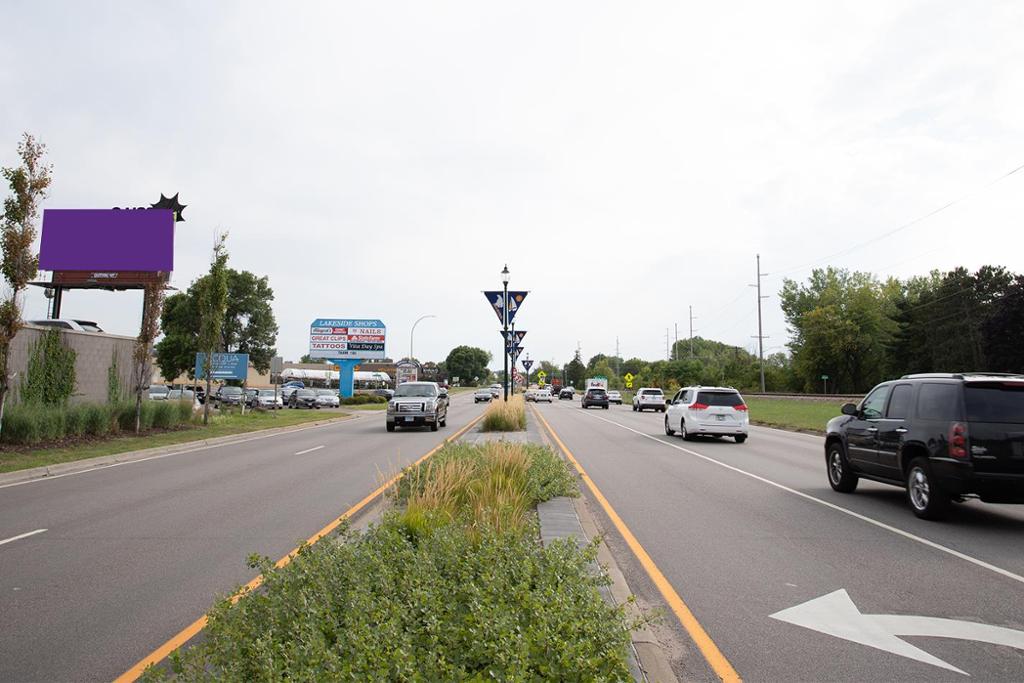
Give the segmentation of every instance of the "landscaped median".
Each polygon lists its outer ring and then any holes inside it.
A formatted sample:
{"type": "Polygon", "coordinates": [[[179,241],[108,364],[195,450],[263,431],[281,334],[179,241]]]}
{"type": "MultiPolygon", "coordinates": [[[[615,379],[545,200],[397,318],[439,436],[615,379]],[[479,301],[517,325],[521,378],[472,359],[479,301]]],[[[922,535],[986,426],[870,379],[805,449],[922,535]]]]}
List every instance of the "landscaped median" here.
{"type": "MultiPolygon", "coordinates": [[[[254,561],[265,577],[262,588],[234,603],[227,597],[213,606],[202,642],[172,658],[172,671],[182,680],[356,680],[421,681],[492,680],[628,680],[629,623],[622,608],[607,604],[597,589],[605,580],[592,574],[595,547],[581,549],[568,540],[541,545],[535,505],[556,496],[577,495],[576,481],[563,460],[543,446],[499,441],[479,445],[449,444],[424,463],[407,470],[389,494],[393,507],[364,534],[349,530],[302,549],[290,563],[278,569],[268,560],[254,561]]],[[[167,675],[164,670],[149,669],[146,676],[156,680],[167,675]]]]}
{"type": "Polygon", "coordinates": [[[490,401],[482,420],[481,431],[488,432],[496,431],[501,432],[525,430],[527,425],[525,402],[522,395],[515,395],[506,400],[497,399],[490,401]]]}
{"type": "MultiPolygon", "coordinates": [[[[3,443],[0,447],[0,473],[9,472],[186,443],[348,416],[337,410],[248,411],[242,416],[239,411],[211,411],[210,424],[203,426],[199,415],[192,416],[192,406],[186,402],[182,408],[177,402],[146,401],[142,424],[146,433],[134,435],[134,406],[124,407],[97,405],[83,407],[84,418],[54,416],[45,408],[25,408],[41,412],[20,419],[33,423],[14,428],[38,436],[22,444],[3,443]],[[86,425],[82,431],[68,432],[68,425],[73,422],[86,425]],[[53,423],[63,421],[64,435],[54,433],[53,423]]],[[[13,436],[7,410],[4,421],[5,441],[13,436]]]]}

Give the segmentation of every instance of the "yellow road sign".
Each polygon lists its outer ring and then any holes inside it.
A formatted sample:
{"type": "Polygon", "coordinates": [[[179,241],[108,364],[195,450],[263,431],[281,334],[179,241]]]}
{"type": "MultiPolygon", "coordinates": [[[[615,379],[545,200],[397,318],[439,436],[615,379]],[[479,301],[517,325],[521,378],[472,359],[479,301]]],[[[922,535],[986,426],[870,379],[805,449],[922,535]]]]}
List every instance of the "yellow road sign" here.
{"type": "Polygon", "coordinates": [[[542,379],[546,378],[547,374],[545,371],[541,370],[537,373],[537,376],[542,379]]]}
{"type": "Polygon", "coordinates": [[[631,383],[635,378],[633,374],[627,372],[624,378],[627,383],[631,383]]]}

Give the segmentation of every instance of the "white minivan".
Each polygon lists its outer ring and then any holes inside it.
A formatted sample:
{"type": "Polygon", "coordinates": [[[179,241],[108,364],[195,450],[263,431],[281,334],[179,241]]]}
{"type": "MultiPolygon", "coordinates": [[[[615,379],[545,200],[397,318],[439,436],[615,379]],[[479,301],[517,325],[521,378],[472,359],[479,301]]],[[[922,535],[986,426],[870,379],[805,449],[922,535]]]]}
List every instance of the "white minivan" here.
{"type": "Polygon", "coordinates": [[[749,423],[749,411],[742,397],[737,390],[730,387],[683,387],[668,403],[665,419],[665,433],[670,436],[678,432],[684,439],[689,440],[697,436],[732,436],[738,444],[747,440],[749,423]]]}

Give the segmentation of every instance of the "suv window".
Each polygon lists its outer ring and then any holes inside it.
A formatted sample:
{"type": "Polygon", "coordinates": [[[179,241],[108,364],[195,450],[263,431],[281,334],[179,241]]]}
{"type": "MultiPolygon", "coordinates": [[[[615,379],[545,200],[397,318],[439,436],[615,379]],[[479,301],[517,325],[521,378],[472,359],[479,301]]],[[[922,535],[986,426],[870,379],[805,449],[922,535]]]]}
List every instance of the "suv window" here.
{"type": "Polygon", "coordinates": [[[680,398],[681,403],[685,404],[689,403],[693,393],[689,390],[682,390],[680,398]]]}
{"type": "Polygon", "coordinates": [[[974,422],[1007,423],[1024,424],[1024,386],[995,383],[991,384],[966,384],[964,395],[966,407],[967,421],[974,422]]]}
{"type": "Polygon", "coordinates": [[[921,419],[949,421],[959,419],[959,395],[960,385],[948,383],[923,383],[920,389],[917,401],[917,417],[921,419]]]}
{"type": "Polygon", "coordinates": [[[886,385],[877,388],[868,395],[861,404],[861,409],[864,419],[881,419],[884,407],[891,388],[890,386],[886,385]]]}
{"type": "Polygon", "coordinates": [[[641,391],[641,395],[646,396],[659,396],[663,395],[661,389],[650,389],[641,391]]]}
{"type": "Polygon", "coordinates": [[[731,391],[698,391],[696,402],[710,406],[738,406],[743,404],[743,400],[737,392],[731,391]]]}
{"type": "Polygon", "coordinates": [[[893,388],[886,412],[886,417],[892,419],[904,419],[910,416],[910,409],[913,392],[913,386],[908,384],[900,384],[893,388]]]}

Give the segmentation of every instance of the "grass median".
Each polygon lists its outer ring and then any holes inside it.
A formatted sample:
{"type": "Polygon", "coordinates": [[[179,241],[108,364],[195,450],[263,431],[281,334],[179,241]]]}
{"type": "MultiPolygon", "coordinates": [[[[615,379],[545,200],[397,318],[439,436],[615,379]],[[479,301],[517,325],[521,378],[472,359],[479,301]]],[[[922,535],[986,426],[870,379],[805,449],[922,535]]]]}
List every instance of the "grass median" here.
{"type": "MultiPolygon", "coordinates": [[[[569,541],[541,545],[534,506],[554,496],[576,494],[576,482],[563,461],[550,450],[536,445],[501,443],[447,446],[425,463],[408,471],[390,495],[395,507],[364,534],[348,530],[304,549],[287,565],[278,569],[267,559],[252,562],[263,571],[264,588],[232,604],[226,597],[214,606],[202,642],[172,659],[170,672],[180,680],[535,681],[630,681],[627,660],[631,626],[622,607],[606,603],[597,588],[608,580],[591,572],[595,547],[581,549],[569,541]]],[[[145,677],[162,679],[168,672],[150,668],[145,677]]]]}
{"type": "Polygon", "coordinates": [[[526,419],[525,402],[522,395],[514,395],[507,400],[495,399],[490,402],[485,412],[482,423],[481,430],[487,432],[497,432],[522,431],[526,429],[526,419]]]}
{"type": "Polygon", "coordinates": [[[841,414],[840,409],[844,401],[780,398],[746,397],[746,401],[748,405],[751,423],[795,431],[800,431],[823,434],[828,420],[841,414]]]}
{"type": "Polygon", "coordinates": [[[335,410],[282,410],[273,412],[259,411],[247,411],[243,417],[239,412],[219,414],[212,411],[210,425],[204,426],[194,423],[170,430],[153,430],[138,436],[132,434],[89,440],[81,440],[64,445],[44,446],[38,448],[16,447],[7,446],[0,450],[0,473],[8,472],[145,449],[179,444],[279,427],[296,425],[308,422],[348,416],[346,412],[335,410]]]}

